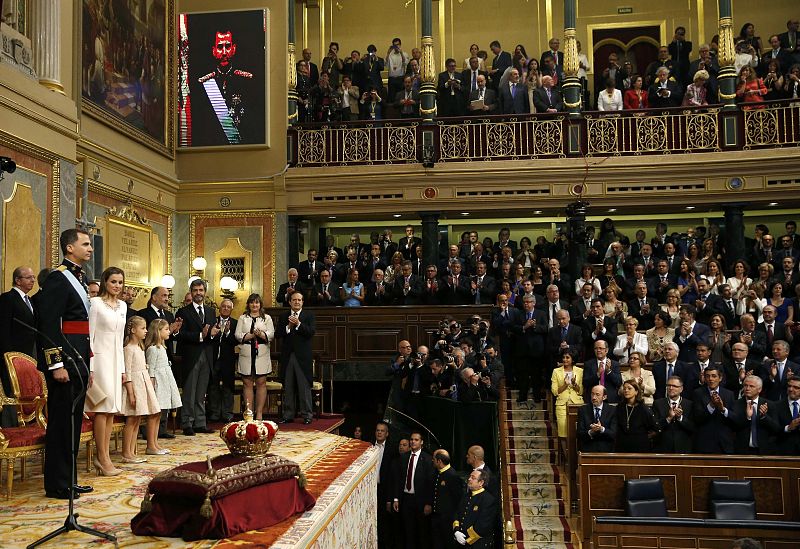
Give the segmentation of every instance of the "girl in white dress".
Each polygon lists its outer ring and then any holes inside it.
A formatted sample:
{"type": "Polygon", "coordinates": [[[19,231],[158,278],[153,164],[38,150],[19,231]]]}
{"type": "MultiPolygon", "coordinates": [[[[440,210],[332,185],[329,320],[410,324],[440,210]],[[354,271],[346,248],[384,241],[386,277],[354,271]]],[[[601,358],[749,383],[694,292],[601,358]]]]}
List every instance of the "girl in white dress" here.
{"type": "Polygon", "coordinates": [[[157,435],[161,409],[148,371],[143,346],[147,333],[146,321],[142,317],[133,316],[127,321],[124,351],[125,369],[124,383],[125,387],[122,403],[122,413],[127,417],[123,435],[122,459],[124,463],[141,463],[147,460],[143,458],[137,458],[135,454],[136,442],[141,416],[147,416],[146,436],[147,442],[147,454],[163,455],[169,452],[160,448],[157,443],[157,435]]]}
{"type": "Polygon", "coordinates": [[[89,394],[96,393],[102,400],[92,402],[87,398],[84,411],[94,413],[93,430],[97,453],[93,463],[98,475],[113,476],[123,472],[113,466],[110,456],[110,441],[113,425],[114,415],[120,413],[122,401],[122,385],[124,368],[123,347],[123,339],[126,321],[126,303],[118,298],[124,286],[124,272],[116,267],[108,267],[101,276],[99,296],[91,298],[89,315],[91,356],[89,362],[94,390],[89,394]]]}
{"type": "Polygon", "coordinates": [[[145,343],[145,356],[150,376],[153,382],[159,405],[163,411],[180,408],[182,403],[180,394],[172,372],[165,345],[165,341],[170,337],[170,325],[165,319],[154,319],[149,325],[145,343]]]}

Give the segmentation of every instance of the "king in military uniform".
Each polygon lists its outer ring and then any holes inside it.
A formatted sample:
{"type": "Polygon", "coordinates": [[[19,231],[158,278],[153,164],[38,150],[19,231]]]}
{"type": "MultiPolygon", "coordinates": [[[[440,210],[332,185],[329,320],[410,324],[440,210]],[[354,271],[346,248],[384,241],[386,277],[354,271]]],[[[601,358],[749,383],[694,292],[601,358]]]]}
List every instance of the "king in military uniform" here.
{"type": "Polygon", "coordinates": [[[469,545],[475,548],[492,548],[494,526],[497,512],[496,499],[483,488],[489,484],[491,473],[485,470],[474,470],[470,475],[467,482],[468,492],[461,501],[456,517],[453,523],[454,539],[459,545],[469,545]]]}
{"type": "Polygon", "coordinates": [[[264,142],[264,119],[262,110],[257,107],[258,101],[253,92],[254,75],[250,72],[234,68],[232,61],[237,49],[232,32],[230,30],[223,32],[216,32],[212,53],[217,63],[214,71],[199,77],[197,81],[203,88],[196,88],[196,94],[200,96],[192,104],[192,144],[196,146],[259,143],[264,142]]]}
{"type": "Polygon", "coordinates": [[[89,355],[89,302],[85,275],[81,266],[91,258],[93,250],[89,234],[79,229],[68,229],[60,235],[60,245],[64,258],[60,266],[51,272],[41,290],[41,298],[37,300],[36,314],[39,331],[38,343],[39,353],[38,365],[45,375],[48,392],[48,419],[45,448],[44,480],[46,496],[66,500],[73,490],[77,499],[80,493],[92,492],[92,487],[77,485],[77,460],[86,391],[92,382],[88,367],[89,355]]]}

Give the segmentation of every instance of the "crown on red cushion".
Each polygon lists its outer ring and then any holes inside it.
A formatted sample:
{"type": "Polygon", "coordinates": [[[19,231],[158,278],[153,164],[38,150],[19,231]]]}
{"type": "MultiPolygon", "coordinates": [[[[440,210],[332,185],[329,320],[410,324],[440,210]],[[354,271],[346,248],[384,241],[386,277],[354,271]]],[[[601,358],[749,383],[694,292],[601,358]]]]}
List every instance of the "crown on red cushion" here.
{"type": "Polygon", "coordinates": [[[227,423],[220,431],[220,437],[226,444],[232,455],[252,457],[263,456],[268,452],[278,428],[277,424],[270,421],[254,420],[252,411],[248,408],[244,414],[243,421],[227,423]]]}

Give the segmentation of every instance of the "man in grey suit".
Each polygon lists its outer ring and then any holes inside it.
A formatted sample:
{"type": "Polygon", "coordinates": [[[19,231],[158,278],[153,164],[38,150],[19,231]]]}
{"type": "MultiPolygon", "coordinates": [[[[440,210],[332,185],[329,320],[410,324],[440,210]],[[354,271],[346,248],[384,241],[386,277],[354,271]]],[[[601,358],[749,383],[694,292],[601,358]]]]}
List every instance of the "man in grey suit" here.
{"type": "Polygon", "coordinates": [[[475,115],[483,113],[495,113],[497,106],[497,97],[495,91],[486,87],[486,77],[482,74],[477,75],[477,89],[470,92],[468,106],[470,113],[475,115]],[[483,106],[472,108],[472,101],[483,101],[483,106]]]}
{"type": "Polygon", "coordinates": [[[178,344],[177,354],[183,358],[183,389],[181,415],[181,424],[184,436],[192,436],[196,433],[211,433],[206,424],[205,407],[205,399],[211,368],[213,364],[213,352],[212,339],[220,331],[215,327],[216,317],[213,308],[204,304],[207,287],[205,280],[195,279],[190,286],[191,303],[178,310],[176,317],[183,321],[177,336],[178,344]]]}
{"type": "Polygon", "coordinates": [[[528,96],[526,88],[524,84],[520,82],[520,76],[517,69],[511,69],[508,84],[499,88],[499,105],[501,114],[525,114],[529,113],[528,96]]]}

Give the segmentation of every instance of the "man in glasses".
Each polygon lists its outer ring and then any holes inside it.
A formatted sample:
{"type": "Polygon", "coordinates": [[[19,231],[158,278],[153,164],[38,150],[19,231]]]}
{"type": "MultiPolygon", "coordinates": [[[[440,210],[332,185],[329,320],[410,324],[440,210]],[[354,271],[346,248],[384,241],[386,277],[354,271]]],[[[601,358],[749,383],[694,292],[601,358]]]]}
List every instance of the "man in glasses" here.
{"type": "Polygon", "coordinates": [[[659,427],[660,433],[655,442],[654,451],[661,453],[692,453],[692,435],[694,431],[694,423],[692,417],[692,402],[682,397],[683,381],[676,374],[666,380],[666,397],[655,400],[653,406],[653,413],[659,427]]]}

